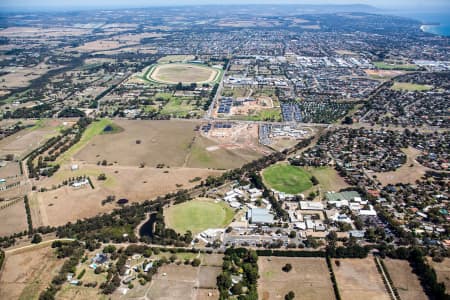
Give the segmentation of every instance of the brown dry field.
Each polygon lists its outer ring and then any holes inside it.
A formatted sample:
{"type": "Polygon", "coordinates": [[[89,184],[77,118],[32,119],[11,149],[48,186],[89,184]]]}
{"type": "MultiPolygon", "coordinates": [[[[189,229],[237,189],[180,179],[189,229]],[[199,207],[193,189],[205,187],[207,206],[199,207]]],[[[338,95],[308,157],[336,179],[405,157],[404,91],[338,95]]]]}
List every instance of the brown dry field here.
{"type": "MultiPolygon", "coordinates": [[[[20,200],[8,207],[0,209],[0,236],[6,236],[10,235],[14,233],[20,232],[28,229],[26,214],[25,208],[23,200],[20,200]]],[[[4,202],[0,202],[0,206],[4,205],[4,202]]]]}
{"type": "Polygon", "coordinates": [[[259,257],[258,264],[260,277],[258,281],[258,291],[259,299],[265,300],[276,299],[283,299],[286,294],[292,290],[299,299],[309,299],[313,300],[320,299],[334,299],[334,293],[326,262],[324,258],[294,258],[270,257],[270,262],[268,257],[259,257]],[[291,271],[287,273],[281,270],[286,263],[290,263],[293,267],[291,271]]]}
{"type": "MultiPolygon", "coordinates": [[[[20,176],[20,167],[18,162],[7,162],[7,165],[4,167],[0,167],[0,178],[6,179],[10,178],[13,179],[20,176]]],[[[9,179],[8,182],[10,181],[9,179]]]]}
{"type": "Polygon", "coordinates": [[[436,273],[438,282],[443,282],[445,285],[448,292],[450,289],[450,259],[446,258],[445,258],[443,262],[440,263],[432,261],[430,257],[427,262],[432,266],[436,273]]]}
{"type": "Polygon", "coordinates": [[[333,268],[341,296],[343,300],[350,299],[381,300],[389,300],[390,298],[386,290],[380,274],[379,274],[372,256],[364,259],[334,259],[332,261],[333,268]],[[335,263],[336,260],[340,260],[340,265],[338,268],[335,263]]]}
{"type": "Polygon", "coordinates": [[[42,76],[51,70],[59,69],[56,66],[48,65],[44,62],[32,67],[10,67],[4,68],[4,71],[11,72],[5,75],[0,76],[0,87],[4,89],[10,89],[14,88],[25,87],[29,85],[31,81],[42,76]]]}
{"type": "Polygon", "coordinates": [[[65,122],[72,123],[72,120],[46,120],[42,126],[42,127],[34,129],[28,129],[22,130],[0,141],[0,156],[3,156],[7,154],[13,154],[20,157],[23,156],[40,145],[46,140],[57,133],[56,128],[61,125],[65,122]]]}
{"type": "Polygon", "coordinates": [[[415,181],[421,178],[425,173],[429,169],[423,166],[416,161],[417,156],[422,152],[414,148],[410,147],[402,150],[407,156],[407,162],[395,171],[387,172],[379,172],[371,174],[376,175],[378,180],[384,185],[390,184],[401,183],[408,183],[415,184],[415,181]],[[412,167],[409,165],[413,165],[412,167]]]}
{"type": "Polygon", "coordinates": [[[262,156],[264,149],[258,145],[257,132],[257,125],[236,126],[225,132],[221,132],[214,130],[206,137],[193,130],[202,123],[195,121],[136,121],[118,120],[114,122],[125,130],[113,135],[99,135],[95,137],[80,151],[75,155],[74,160],[95,164],[99,161],[105,160],[109,163],[117,162],[118,165],[137,167],[143,161],[146,166],[154,167],[162,163],[171,168],[177,167],[227,169],[239,167],[246,163],[262,156]],[[136,144],[136,140],[140,140],[141,144],[136,144]]]}
{"type": "Polygon", "coordinates": [[[365,70],[365,73],[369,76],[375,78],[385,78],[387,79],[404,74],[407,72],[395,70],[365,70]]]}
{"type": "Polygon", "coordinates": [[[237,168],[262,156],[262,154],[257,152],[252,149],[243,148],[243,144],[229,143],[217,143],[216,141],[206,137],[198,137],[192,147],[192,151],[187,158],[187,166],[192,167],[210,168],[219,169],[228,169],[237,168]]]}
{"type": "Polygon", "coordinates": [[[108,134],[95,136],[83,149],[76,154],[75,160],[85,161],[94,164],[104,159],[111,163],[116,162],[120,165],[127,166],[137,166],[143,161],[148,167],[153,167],[161,163],[171,167],[182,166],[189,151],[189,147],[196,134],[194,130],[200,123],[196,122],[178,121],[142,121],[114,120],[116,124],[125,130],[112,136],[108,134]],[[140,140],[141,144],[136,144],[136,140],[140,140]]]}
{"type": "Polygon", "coordinates": [[[160,267],[157,274],[153,278],[151,283],[144,286],[136,286],[125,295],[114,294],[114,299],[140,299],[144,297],[147,299],[170,300],[189,300],[218,299],[218,292],[215,286],[216,277],[221,273],[221,267],[201,266],[197,268],[189,265],[181,265],[171,264],[160,267]],[[214,297],[207,296],[210,291],[214,297]]]}
{"type": "Polygon", "coordinates": [[[20,299],[26,300],[37,299],[41,291],[45,290],[51,280],[57,273],[65,260],[58,260],[54,254],[54,250],[47,246],[36,249],[17,252],[10,254],[6,253],[6,258],[3,269],[0,275],[0,299],[20,299]]]}
{"type": "Polygon", "coordinates": [[[94,216],[101,213],[110,211],[117,206],[113,204],[101,205],[101,201],[109,195],[115,195],[116,199],[125,198],[133,202],[153,199],[158,196],[167,194],[181,188],[191,188],[200,182],[188,182],[196,177],[206,178],[211,175],[218,175],[222,172],[205,169],[181,168],[162,169],[115,166],[105,167],[94,165],[80,164],[80,169],[74,172],[64,169],[59,172],[52,177],[43,181],[41,185],[49,188],[60,183],[69,177],[85,175],[90,176],[94,186],[94,191],[88,186],[78,189],[68,186],[42,193],[33,192],[30,197],[30,204],[34,225],[49,225],[53,226],[62,225],[70,221],[94,216]],[[97,175],[104,172],[107,177],[107,181],[97,181],[97,175]],[[182,185],[177,188],[177,184],[182,185]]]}
{"type": "Polygon", "coordinates": [[[139,45],[142,38],[147,38],[160,37],[165,36],[162,34],[147,32],[148,33],[134,34],[124,34],[113,37],[115,38],[104,39],[88,42],[82,45],[75,48],[71,48],[69,49],[81,52],[93,52],[98,51],[113,50],[121,47],[139,45]]]}
{"type": "Polygon", "coordinates": [[[59,37],[71,35],[74,36],[87,34],[91,32],[91,30],[85,29],[65,27],[51,27],[47,28],[31,27],[9,27],[0,31],[0,35],[11,38],[15,38],[34,37],[32,38],[41,37],[59,37]]]}
{"type": "Polygon", "coordinates": [[[429,299],[424,292],[419,280],[415,274],[410,266],[408,261],[404,260],[388,259],[384,259],[384,263],[393,282],[394,286],[398,290],[401,300],[424,300],[429,299]]]}

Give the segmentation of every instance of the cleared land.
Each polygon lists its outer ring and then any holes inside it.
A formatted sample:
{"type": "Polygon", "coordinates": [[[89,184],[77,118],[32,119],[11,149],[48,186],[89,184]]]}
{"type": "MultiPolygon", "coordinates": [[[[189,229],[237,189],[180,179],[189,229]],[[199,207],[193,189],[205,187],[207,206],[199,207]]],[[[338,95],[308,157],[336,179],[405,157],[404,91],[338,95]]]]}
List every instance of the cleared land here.
{"type": "Polygon", "coordinates": [[[404,260],[385,259],[384,263],[394,284],[394,287],[398,290],[401,300],[424,300],[429,299],[424,292],[419,280],[413,272],[411,267],[408,261],[404,260]]]}
{"type": "Polygon", "coordinates": [[[223,201],[216,202],[215,200],[204,198],[199,198],[197,199],[180,204],[172,206],[164,211],[165,220],[167,227],[171,228],[180,233],[184,233],[189,230],[194,234],[198,233],[209,228],[223,228],[231,222],[234,216],[234,210],[223,201]]]}
{"type": "Polygon", "coordinates": [[[436,273],[438,282],[443,282],[445,285],[447,290],[449,290],[450,288],[450,259],[446,258],[443,262],[440,263],[432,261],[431,257],[428,261],[431,266],[432,266],[436,273]]]}
{"type": "Polygon", "coordinates": [[[414,91],[424,91],[431,90],[433,87],[429,85],[418,84],[403,82],[395,82],[391,89],[395,90],[414,91]]]}
{"type": "MultiPolygon", "coordinates": [[[[222,256],[218,255],[206,256],[199,255],[198,257],[202,260],[202,265],[198,268],[187,265],[177,265],[175,264],[165,265],[158,269],[158,273],[152,278],[152,282],[143,286],[137,285],[125,295],[114,294],[112,299],[147,299],[170,300],[177,300],[181,299],[192,300],[197,300],[218,299],[219,295],[216,285],[216,277],[221,273],[222,256]],[[207,295],[211,292],[211,296],[207,295]]],[[[180,258],[183,256],[181,252],[176,254],[180,258]]]]}
{"type": "Polygon", "coordinates": [[[89,141],[83,149],[76,153],[73,160],[86,162],[90,164],[96,164],[100,161],[106,160],[109,164],[138,167],[142,163],[149,167],[156,167],[159,163],[171,168],[178,167],[228,169],[238,167],[261,156],[254,144],[257,143],[257,135],[249,144],[249,132],[244,128],[233,131],[240,134],[230,139],[223,138],[203,137],[195,130],[202,123],[194,121],[143,121],[115,120],[114,122],[124,130],[113,135],[105,134],[97,135],[89,141]]]}
{"type": "Polygon", "coordinates": [[[429,169],[423,166],[415,160],[422,153],[415,148],[410,147],[402,150],[407,156],[407,161],[401,167],[394,171],[388,172],[379,172],[372,174],[378,177],[376,178],[384,185],[396,183],[408,183],[415,184],[416,180],[420,179],[425,173],[429,169]]]}
{"type": "Polygon", "coordinates": [[[258,264],[260,277],[258,281],[258,291],[259,299],[265,300],[274,299],[284,299],[284,296],[290,291],[294,291],[296,298],[308,300],[323,299],[335,299],[333,290],[326,262],[324,258],[302,258],[264,257],[259,257],[258,264]],[[293,267],[291,271],[287,273],[282,271],[282,267],[289,262],[293,267]]]}
{"type": "Polygon", "coordinates": [[[55,255],[53,249],[48,246],[36,249],[18,252],[11,254],[7,254],[3,269],[0,275],[0,299],[16,299],[25,300],[38,299],[40,292],[46,289],[52,278],[56,275],[64,261],[65,260],[58,260],[55,255]]]}
{"type": "Polygon", "coordinates": [[[107,167],[80,164],[80,169],[74,172],[66,168],[60,171],[52,177],[43,181],[42,185],[49,188],[70,177],[86,175],[90,176],[93,182],[95,190],[88,185],[78,189],[66,186],[61,188],[45,192],[33,192],[30,197],[30,204],[34,226],[47,225],[55,226],[63,224],[110,211],[118,205],[113,203],[102,206],[100,202],[110,195],[116,195],[116,200],[125,198],[132,202],[139,202],[147,199],[151,200],[157,196],[166,194],[182,188],[191,188],[200,182],[189,182],[196,177],[200,177],[203,181],[207,176],[213,176],[221,173],[217,171],[204,169],[178,168],[163,169],[113,166],[107,167]],[[105,181],[98,181],[97,176],[101,173],[105,173],[107,178],[105,181]]]}
{"type": "Polygon", "coordinates": [[[196,59],[195,58],[195,56],[191,55],[168,55],[163,57],[158,60],[158,63],[166,63],[179,62],[183,62],[196,59]]]}
{"type": "Polygon", "coordinates": [[[147,79],[161,83],[168,84],[177,84],[181,82],[185,84],[194,83],[207,83],[215,81],[218,76],[219,76],[220,72],[219,70],[206,66],[193,64],[188,64],[175,63],[171,64],[163,64],[155,66],[150,72],[147,79]]]}
{"type": "Polygon", "coordinates": [[[263,177],[264,181],[269,187],[278,191],[283,192],[290,194],[297,194],[302,192],[312,187],[311,176],[308,172],[301,168],[294,166],[286,164],[277,164],[268,168],[263,171],[263,177]]]}
{"type": "Polygon", "coordinates": [[[319,167],[317,168],[309,168],[307,169],[310,174],[318,179],[320,185],[324,191],[338,191],[341,189],[349,187],[349,186],[345,181],[338,173],[335,169],[328,167],[319,167]]]}
{"type": "Polygon", "coordinates": [[[333,268],[342,299],[354,299],[377,300],[389,300],[390,298],[386,290],[380,274],[379,274],[374,261],[372,257],[362,259],[336,259],[340,261],[340,267],[335,265],[336,258],[333,262],[333,268]]]}
{"type": "Polygon", "coordinates": [[[114,135],[113,139],[111,135],[96,135],[75,157],[75,159],[95,164],[99,161],[105,160],[111,163],[117,162],[117,164],[124,166],[137,166],[141,163],[145,163],[145,165],[154,167],[158,164],[164,164],[167,166],[182,166],[186,155],[188,154],[190,146],[196,134],[194,130],[199,123],[195,122],[171,121],[135,121],[122,120],[114,122],[125,130],[114,135]]]}
{"type": "MultiPolygon", "coordinates": [[[[4,208],[0,208],[0,236],[8,236],[14,233],[21,232],[28,229],[26,214],[24,203],[23,199],[18,199],[18,201],[14,201],[10,206],[4,208]]],[[[4,202],[0,202],[0,207],[7,204],[4,202]]]]}

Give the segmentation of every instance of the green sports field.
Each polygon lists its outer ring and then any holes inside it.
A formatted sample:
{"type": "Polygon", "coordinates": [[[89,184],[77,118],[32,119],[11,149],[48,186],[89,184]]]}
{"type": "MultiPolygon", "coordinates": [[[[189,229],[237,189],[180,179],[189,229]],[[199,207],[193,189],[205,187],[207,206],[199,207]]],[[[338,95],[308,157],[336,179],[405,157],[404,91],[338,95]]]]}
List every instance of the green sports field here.
{"type": "Polygon", "coordinates": [[[231,222],[234,216],[234,210],[224,202],[222,201],[216,203],[215,200],[203,198],[199,198],[184,203],[172,206],[164,210],[165,221],[168,228],[172,228],[179,233],[184,233],[189,229],[194,235],[210,228],[224,228],[231,222]]]}
{"type": "Polygon", "coordinates": [[[272,189],[290,194],[297,194],[309,189],[313,186],[311,179],[311,175],[306,171],[299,167],[293,166],[286,164],[277,164],[268,168],[263,171],[263,177],[265,185],[272,189]]]}

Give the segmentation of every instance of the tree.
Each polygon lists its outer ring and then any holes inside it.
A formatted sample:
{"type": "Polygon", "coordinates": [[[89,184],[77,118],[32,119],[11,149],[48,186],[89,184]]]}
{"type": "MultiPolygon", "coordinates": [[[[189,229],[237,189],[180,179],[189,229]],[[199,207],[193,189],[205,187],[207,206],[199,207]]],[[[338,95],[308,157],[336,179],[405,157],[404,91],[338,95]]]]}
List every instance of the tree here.
{"type": "Polygon", "coordinates": [[[318,179],[314,176],[311,177],[311,182],[312,182],[314,186],[319,184],[319,183],[318,179]]]}
{"type": "Polygon", "coordinates": [[[285,300],[293,300],[295,297],[295,293],[292,291],[289,292],[289,293],[285,295],[285,300]]]}
{"type": "Polygon", "coordinates": [[[103,181],[107,179],[106,175],[104,174],[106,173],[103,173],[99,174],[99,175],[97,179],[103,181]]]}
{"type": "Polygon", "coordinates": [[[286,264],[286,265],[282,267],[282,270],[285,272],[290,272],[292,269],[292,265],[289,263],[286,264]]]}
{"type": "Polygon", "coordinates": [[[191,264],[192,266],[197,267],[199,266],[201,262],[200,259],[197,258],[193,259],[193,260],[191,264]]]}
{"type": "Polygon", "coordinates": [[[295,238],[297,234],[296,231],[291,231],[289,235],[289,238],[293,239],[294,238],[295,238]]]}
{"type": "Polygon", "coordinates": [[[238,295],[242,294],[242,284],[240,283],[238,283],[234,285],[231,289],[232,294],[234,295],[238,295]]]}
{"type": "Polygon", "coordinates": [[[40,234],[36,233],[33,237],[31,243],[37,244],[41,242],[42,240],[42,238],[40,234]]]}

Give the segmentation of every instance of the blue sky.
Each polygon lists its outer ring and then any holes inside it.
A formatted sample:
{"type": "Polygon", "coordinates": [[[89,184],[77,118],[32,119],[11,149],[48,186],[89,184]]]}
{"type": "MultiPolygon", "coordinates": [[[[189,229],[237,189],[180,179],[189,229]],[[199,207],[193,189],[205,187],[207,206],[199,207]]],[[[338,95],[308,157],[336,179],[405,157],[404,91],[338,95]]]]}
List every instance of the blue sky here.
{"type": "Polygon", "coordinates": [[[56,8],[71,7],[101,7],[105,8],[114,7],[143,7],[148,6],[187,5],[210,4],[347,4],[356,3],[367,4],[383,8],[390,8],[412,10],[418,10],[425,9],[429,10],[450,7],[450,0],[314,0],[232,0],[151,0],[0,0],[0,7],[19,8],[39,8],[52,7],[56,8]]]}

